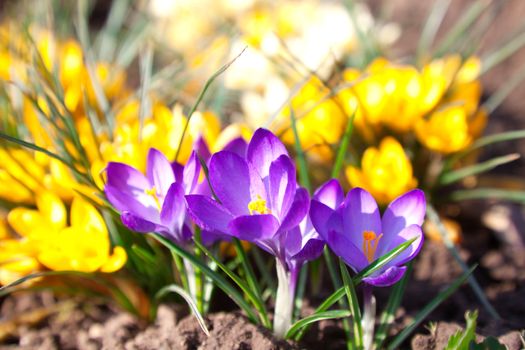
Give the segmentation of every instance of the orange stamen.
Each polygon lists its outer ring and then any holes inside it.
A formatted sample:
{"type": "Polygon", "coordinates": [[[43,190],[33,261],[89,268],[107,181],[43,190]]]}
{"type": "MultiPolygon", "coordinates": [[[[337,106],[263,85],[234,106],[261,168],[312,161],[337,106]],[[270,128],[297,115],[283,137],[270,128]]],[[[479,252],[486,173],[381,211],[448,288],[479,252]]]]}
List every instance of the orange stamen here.
{"type": "Polygon", "coordinates": [[[383,234],[378,235],[377,237],[375,233],[371,231],[364,231],[363,234],[363,242],[362,249],[369,263],[370,263],[374,260],[374,256],[378,246],[379,241],[383,235],[383,234]]]}

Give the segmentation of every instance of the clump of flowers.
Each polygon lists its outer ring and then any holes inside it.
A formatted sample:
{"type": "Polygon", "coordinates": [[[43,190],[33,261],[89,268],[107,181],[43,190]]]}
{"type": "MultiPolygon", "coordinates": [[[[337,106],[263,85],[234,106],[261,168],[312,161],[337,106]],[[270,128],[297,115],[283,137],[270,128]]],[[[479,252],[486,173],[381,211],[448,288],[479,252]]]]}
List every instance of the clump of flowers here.
{"type": "Polygon", "coordinates": [[[126,262],[127,256],[126,252],[122,247],[118,246],[111,248],[108,231],[104,220],[95,207],[77,195],[72,202],[68,219],[66,205],[52,192],[43,191],[36,198],[37,210],[20,207],[12,209],[7,216],[7,221],[14,232],[13,238],[4,238],[0,243],[2,250],[0,261],[0,283],[5,286],[21,277],[46,269],[57,271],[71,271],[112,273],[122,268],[126,262]]]}
{"type": "MultiPolygon", "coordinates": [[[[371,19],[365,7],[349,5],[347,11],[340,3],[294,2],[245,4],[239,17],[230,1],[205,1],[171,4],[153,0],[150,11],[166,20],[163,4],[181,12],[174,29],[192,22],[195,30],[187,37],[169,37],[184,66],[202,70],[185,76],[171,65],[159,72],[155,64],[170,56],[145,33],[122,41],[115,26],[127,20],[118,8],[92,45],[86,32],[87,15],[79,4],[78,39],[57,37],[35,26],[18,35],[14,25],[0,28],[0,107],[3,111],[0,135],[0,198],[7,203],[0,222],[0,282],[7,291],[39,276],[68,274],[96,277],[128,299],[130,290],[140,290],[141,297],[122,302],[142,316],[153,317],[158,304],[170,291],[180,294],[207,333],[203,316],[210,308],[216,287],[230,297],[250,320],[272,330],[280,338],[300,340],[313,321],[342,318],[349,349],[381,349],[424,239],[422,226],[446,231],[434,209],[435,203],[448,203],[452,185],[517,157],[512,155],[479,164],[471,152],[495,142],[524,136],[504,134],[492,139],[482,138],[490,109],[481,104],[480,78],[486,68],[478,56],[445,51],[402,62],[383,53],[382,24],[371,19]],[[333,286],[332,292],[311,315],[298,317],[308,283],[318,283],[321,269],[328,269],[333,286]],[[242,40],[251,47],[211,75],[206,64],[217,47],[224,57],[230,56],[242,40]],[[233,40],[214,22],[203,20],[214,7],[240,35],[233,40]],[[380,318],[376,318],[375,288],[393,289],[380,318]],[[133,88],[129,65],[137,61],[139,86],[133,88]],[[192,16],[195,5],[208,9],[192,16]],[[267,310],[273,305],[273,325],[267,310]],[[371,39],[362,42],[363,29],[371,39]],[[360,305],[356,292],[364,292],[360,305]]],[[[471,276],[467,271],[431,302],[434,307],[471,276]]],[[[422,309],[409,329],[394,337],[390,347],[398,347],[412,328],[427,316],[429,308],[422,309]]],[[[454,249],[446,234],[441,240],[454,249]]]]}

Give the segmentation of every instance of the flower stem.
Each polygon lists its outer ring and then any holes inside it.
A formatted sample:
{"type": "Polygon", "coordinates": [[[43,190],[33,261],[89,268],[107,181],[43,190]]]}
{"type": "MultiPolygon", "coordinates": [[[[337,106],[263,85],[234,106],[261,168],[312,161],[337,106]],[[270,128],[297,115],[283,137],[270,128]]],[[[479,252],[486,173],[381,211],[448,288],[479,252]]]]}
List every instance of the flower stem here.
{"type": "Polygon", "coordinates": [[[293,302],[295,292],[297,277],[297,271],[289,271],[277,257],[276,262],[276,266],[278,281],[278,283],[274,315],[273,332],[278,337],[283,338],[286,333],[291,326],[294,302],[293,302]]]}
{"type": "Polygon", "coordinates": [[[173,252],[172,253],[173,259],[175,263],[175,265],[179,274],[180,280],[182,285],[185,290],[189,292],[189,288],[187,275],[186,275],[184,266],[183,261],[183,259],[178,255],[173,252]]]}
{"type": "Polygon", "coordinates": [[[363,287],[364,298],[363,299],[364,304],[363,309],[362,325],[363,333],[363,340],[364,350],[372,350],[373,348],[374,331],[376,308],[376,302],[375,298],[372,293],[372,287],[367,285],[363,287]]]}

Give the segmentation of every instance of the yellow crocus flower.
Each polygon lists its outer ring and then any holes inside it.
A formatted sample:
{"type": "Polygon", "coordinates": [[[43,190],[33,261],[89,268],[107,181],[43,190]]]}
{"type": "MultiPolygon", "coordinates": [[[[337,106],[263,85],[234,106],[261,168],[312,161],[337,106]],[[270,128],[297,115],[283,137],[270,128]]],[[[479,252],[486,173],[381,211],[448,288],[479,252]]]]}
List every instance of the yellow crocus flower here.
{"type": "Polygon", "coordinates": [[[355,119],[356,125],[361,132],[368,133],[367,127],[371,126],[376,128],[382,125],[399,132],[407,132],[411,130],[415,122],[422,117],[425,112],[430,109],[429,104],[433,102],[429,97],[429,92],[421,73],[412,66],[395,65],[382,58],[378,58],[371,63],[364,72],[360,75],[353,69],[346,70],[343,76],[345,83],[350,83],[354,82],[354,86],[344,91],[343,99],[346,105],[355,108],[356,115],[355,119]]]}
{"type": "Polygon", "coordinates": [[[387,204],[400,195],[416,187],[418,182],[413,176],[413,171],[411,163],[406,155],[402,146],[397,140],[391,137],[386,137],[380,143],[379,148],[373,147],[366,148],[361,161],[361,169],[352,166],[346,167],[346,175],[349,182],[353,187],[361,187],[370,192],[379,203],[383,204],[387,204]]]}
{"type": "MultiPolygon", "coordinates": [[[[138,101],[131,101],[122,107],[115,117],[116,124],[112,139],[108,139],[105,135],[94,136],[89,121],[85,118],[78,119],[77,126],[81,141],[91,163],[91,174],[100,190],[104,187],[103,177],[103,170],[109,162],[120,162],[128,164],[145,172],[147,151],[152,147],[161,151],[170,161],[174,161],[184,129],[189,119],[183,114],[181,106],[177,105],[171,110],[166,106],[158,102],[153,103],[151,114],[143,119],[142,125],[139,120],[139,113],[140,105],[138,101]]],[[[246,127],[238,124],[233,124],[222,132],[219,118],[211,111],[200,112],[196,111],[191,118],[183,140],[177,161],[184,164],[189,157],[197,140],[202,137],[212,152],[222,149],[226,143],[235,137],[242,136],[247,140],[252,133],[246,127]]]]}
{"type": "MultiPolygon", "coordinates": [[[[301,146],[308,156],[315,161],[322,162],[330,161],[333,157],[333,152],[331,146],[337,144],[342,136],[348,119],[343,103],[336,99],[339,97],[329,98],[330,90],[317,78],[313,77],[305,84],[292,101],[292,106],[294,114],[296,118],[296,126],[301,144],[301,146]]],[[[295,137],[291,125],[289,108],[287,113],[283,113],[280,117],[275,128],[278,134],[282,132],[282,139],[285,144],[292,145],[295,143],[295,137]]]]}
{"type": "MultiPolygon", "coordinates": [[[[37,210],[20,207],[10,211],[7,218],[10,225],[20,238],[0,241],[2,252],[0,256],[0,276],[15,276],[19,277],[45,268],[57,271],[75,270],[73,271],[92,272],[99,271],[109,273],[119,270],[125,263],[127,259],[126,251],[121,247],[115,247],[112,252],[108,233],[104,220],[98,211],[90,204],[80,197],[75,197],[71,205],[69,227],[67,223],[67,211],[65,206],[58,196],[51,192],[44,191],[37,194],[37,210]]],[[[3,279],[1,283],[9,282],[3,279]]]]}
{"type": "Polygon", "coordinates": [[[426,120],[420,120],[416,125],[416,134],[419,141],[427,148],[434,151],[446,154],[456,152],[463,149],[469,145],[472,141],[471,135],[469,134],[469,130],[466,110],[461,106],[451,106],[435,112],[426,120]]]}

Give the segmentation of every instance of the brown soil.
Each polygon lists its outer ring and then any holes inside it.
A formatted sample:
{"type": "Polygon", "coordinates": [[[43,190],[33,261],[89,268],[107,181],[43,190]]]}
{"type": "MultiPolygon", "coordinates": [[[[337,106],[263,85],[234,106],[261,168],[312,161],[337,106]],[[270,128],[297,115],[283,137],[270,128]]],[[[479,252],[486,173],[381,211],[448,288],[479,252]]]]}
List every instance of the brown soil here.
{"type": "MultiPolygon", "coordinates": [[[[411,340],[411,348],[415,350],[425,350],[444,349],[447,345],[450,338],[453,335],[458,331],[463,329],[458,324],[445,322],[439,322],[428,332],[431,334],[425,335],[418,334],[411,340]]],[[[510,350],[519,350],[524,346],[520,338],[520,332],[513,331],[499,337],[498,341],[510,350]]],[[[478,335],[475,342],[479,342],[483,341],[484,337],[478,335]]]]}
{"type": "Polygon", "coordinates": [[[205,319],[211,336],[206,336],[193,316],[182,310],[181,306],[163,305],[159,308],[155,323],[148,326],[133,316],[110,307],[106,304],[89,301],[70,300],[62,301],[55,299],[50,293],[24,294],[8,297],[4,302],[1,309],[0,330],[1,343],[0,350],[13,349],[80,349],[84,350],[103,349],[141,349],[145,350],[172,349],[190,350],[197,349],[265,349],[299,349],[297,345],[274,338],[269,330],[252,324],[240,313],[218,313],[210,315],[205,319]]]}

